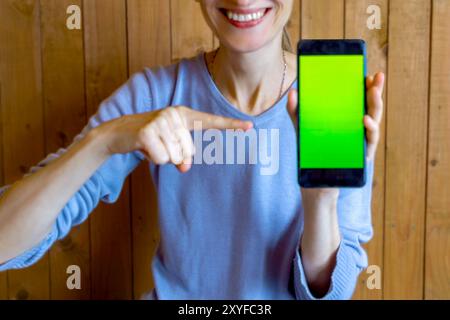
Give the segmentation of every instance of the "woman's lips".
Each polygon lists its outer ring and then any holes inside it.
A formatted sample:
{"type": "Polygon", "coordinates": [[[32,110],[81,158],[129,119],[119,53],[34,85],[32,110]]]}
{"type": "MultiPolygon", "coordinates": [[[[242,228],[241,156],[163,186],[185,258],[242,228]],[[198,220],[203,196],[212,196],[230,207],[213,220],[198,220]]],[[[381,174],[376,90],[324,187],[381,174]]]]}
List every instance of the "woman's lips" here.
{"type": "Polygon", "coordinates": [[[238,28],[250,28],[255,26],[262,22],[267,15],[271,8],[247,9],[234,9],[230,10],[222,8],[219,9],[229,23],[238,28]]]}

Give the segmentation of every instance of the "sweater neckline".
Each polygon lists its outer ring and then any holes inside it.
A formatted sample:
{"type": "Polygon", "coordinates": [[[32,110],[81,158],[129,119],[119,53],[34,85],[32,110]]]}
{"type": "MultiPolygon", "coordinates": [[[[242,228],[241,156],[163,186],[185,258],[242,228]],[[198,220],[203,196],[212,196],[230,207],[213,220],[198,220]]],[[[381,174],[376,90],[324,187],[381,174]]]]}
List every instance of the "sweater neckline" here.
{"type": "Polygon", "coordinates": [[[297,82],[296,78],[289,87],[275,103],[258,115],[250,115],[241,111],[228,101],[216,85],[208,69],[206,62],[206,52],[201,52],[197,57],[197,62],[199,63],[202,77],[205,82],[210,93],[217,102],[218,106],[227,114],[232,117],[247,121],[251,121],[256,125],[271,119],[281,112],[286,111],[287,95],[290,89],[294,87],[297,82]]]}

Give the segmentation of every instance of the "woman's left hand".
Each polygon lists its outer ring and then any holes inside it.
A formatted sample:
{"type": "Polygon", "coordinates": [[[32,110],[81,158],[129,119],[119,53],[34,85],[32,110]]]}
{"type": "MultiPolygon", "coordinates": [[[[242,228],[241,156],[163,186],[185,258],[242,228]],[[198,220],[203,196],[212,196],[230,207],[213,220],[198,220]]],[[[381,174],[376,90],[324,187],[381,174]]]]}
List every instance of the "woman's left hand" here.
{"type": "MultiPolygon", "coordinates": [[[[375,154],[379,140],[380,134],[380,128],[383,112],[383,101],[382,97],[384,85],[384,81],[385,77],[383,72],[379,72],[372,76],[368,76],[366,79],[366,90],[367,112],[363,119],[364,125],[366,129],[367,147],[367,160],[369,161],[374,159],[375,154]]],[[[288,93],[288,102],[287,107],[288,111],[297,133],[298,135],[297,124],[297,90],[293,89],[288,93]]],[[[316,191],[312,193],[319,193],[322,195],[329,193],[334,194],[337,192],[337,188],[325,188],[321,189],[311,189],[316,191]]],[[[311,192],[306,192],[304,193],[308,194],[311,192]]]]}
{"type": "MultiPolygon", "coordinates": [[[[379,72],[372,76],[368,76],[366,79],[366,89],[367,113],[363,119],[366,130],[367,144],[367,160],[371,160],[374,158],[380,135],[380,128],[383,112],[383,101],[382,97],[384,85],[384,81],[385,77],[383,72],[379,72]]],[[[287,107],[288,111],[297,133],[297,90],[291,89],[288,95],[288,103],[287,107]]]]}
{"type": "MultiPolygon", "coordinates": [[[[304,229],[301,238],[300,250],[304,268],[309,287],[316,296],[322,297],[329,289],[331,281],[331,275],[335,267],[337,251],[341,242],[338,220],[337,207],[339,188],[301,188],[302,205],[304,209],[304,229]]],[[[384,83],[384,73],[378,73],[374,76],[366,77],[366,85],[367,113],[363,120],[366,129],[367,145],[367,160],[373,160],[380,135],[380,125],[382,117],[383,106],[382,95],[384,83]]],[[[288,110],[295,128],[297,125],[297,90],[290,90],[288,98],[288,110]]]]}

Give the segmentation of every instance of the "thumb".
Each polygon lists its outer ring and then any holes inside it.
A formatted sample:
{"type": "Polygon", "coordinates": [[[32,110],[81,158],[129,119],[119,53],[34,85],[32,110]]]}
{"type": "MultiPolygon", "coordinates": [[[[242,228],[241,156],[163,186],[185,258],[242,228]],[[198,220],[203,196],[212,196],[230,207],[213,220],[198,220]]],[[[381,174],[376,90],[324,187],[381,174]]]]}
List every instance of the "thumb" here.
{"type": "Polygon", "coordinates": [[[292,121],[293,121],[294,125],[296,125],[297,117],[297,109],[298,95],[298,91],[295,89],[291,89],[288,94],[288,97],[287,110],[290,116],[292,121]]]}
{"type": "Polygon", "coordinates": [[[185,173],[191,169],[191,164],[183,163],[182,164],[176,165],[176,167],[181,173],[185,173]]]}

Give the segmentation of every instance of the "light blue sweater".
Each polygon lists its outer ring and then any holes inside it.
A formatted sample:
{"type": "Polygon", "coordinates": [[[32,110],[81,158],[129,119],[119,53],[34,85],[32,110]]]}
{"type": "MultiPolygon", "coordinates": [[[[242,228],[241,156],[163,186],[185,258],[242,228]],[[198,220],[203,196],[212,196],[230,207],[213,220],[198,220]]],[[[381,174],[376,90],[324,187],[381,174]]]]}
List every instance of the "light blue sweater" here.
{"type": "MultiPolygon", "coordinates": [[[[148,165],[158,194],[161,241],[152,265],[155,283],[152,298],[167,299],[315,299],[308,288],[298,248],[303,226],[303,214],[300,189],[297,180],[295,131],[286,110],[287,96],[259,116],[246,115],[231,105],[219,91],[210,77],[202,53],[195,57],[170,66],[147,69],[132,76],[130,80],[101,104],[99,109],[76,140],[82,138],[88,130],[106,121],[128,114],[147,112],[173,105],[184,105],[201,111],[253,121],[255,130],[248,133],[239,132],[234,138],[225,131],[211,130],[201,131],[195,138],[197,157],[191,170],[183,175],[172,165],[148,165]],[[239,139],[245,135],[246,144],[236,148],[239,139]]],[[[143,159],[142,153],[136,152],[123,155],[114,155],[102,165],[71,199],[59,215],[51,233],[40,243],[28,251],[0,266],[0,270],[29,267],[43,256],[55,241],[66,236],[72,227],[83,222],[100,201],[114,202],[119,196],[124,180],[143,159]]],[[[373,164],[368,163],[368,183],[363,189],[341,189],[338,204],[339,224],[342,238],[337,255],[337,263],[332,275],[331,285],[324,299],[349,299],[353,293],[358,275],[367,265],[367,256],[361,245],[372,237],[370,206],[373,164]]],[[[30,172],[34,172],[66,151],[62,149],[48,157],[30,172]]]]}

